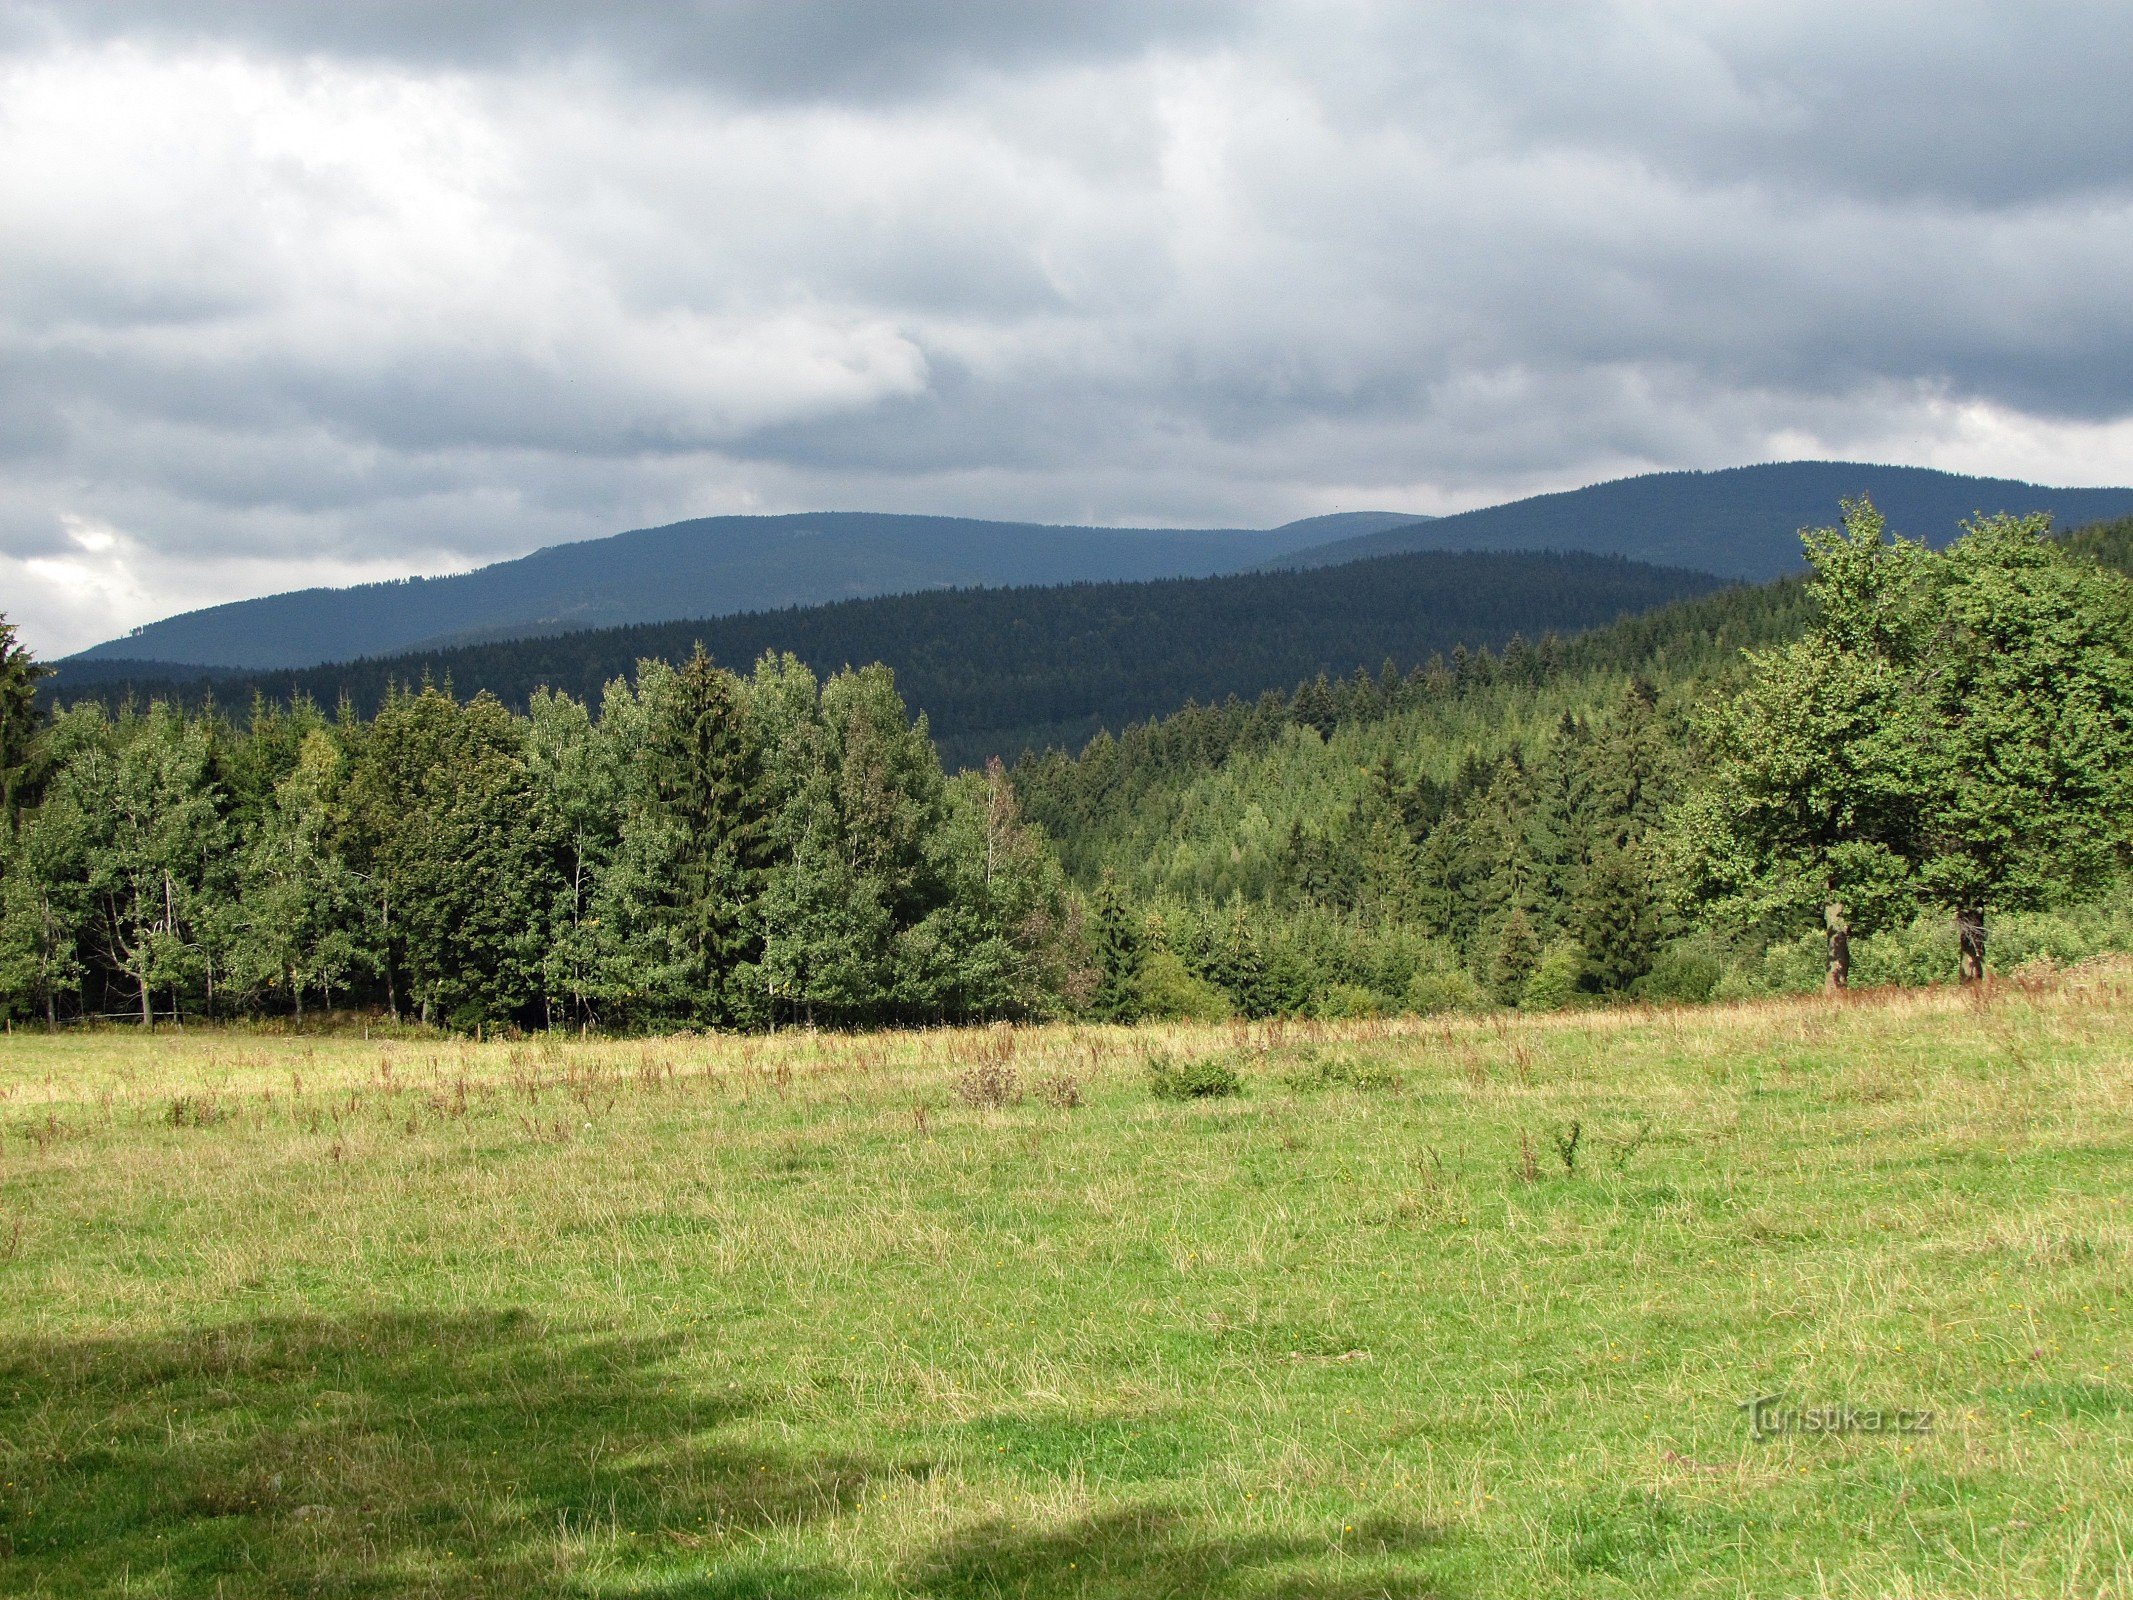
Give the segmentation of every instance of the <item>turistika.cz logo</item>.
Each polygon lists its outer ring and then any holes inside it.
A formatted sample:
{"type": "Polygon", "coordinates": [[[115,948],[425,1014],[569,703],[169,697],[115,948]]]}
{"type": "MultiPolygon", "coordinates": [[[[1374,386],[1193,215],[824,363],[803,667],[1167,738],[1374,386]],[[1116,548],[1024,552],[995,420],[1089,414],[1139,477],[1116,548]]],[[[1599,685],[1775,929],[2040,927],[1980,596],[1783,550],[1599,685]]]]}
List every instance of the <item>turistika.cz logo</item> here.
{"type": "Polygon", "coordinates": [[[1739,1409],[1747,1413],[1751,1439],[1760,1442],[1791,1434],[1818,1435],[1887,1434],[1917,1435],[1931,1432],[1936,1414],[1932,1409],[1910,1408],[1893,1409],[1859,1406],[1844,1402],[1808,1406],[1789,1404],[1782,1395],[1765,1395],[1740,1403],[1739,1409]]]}

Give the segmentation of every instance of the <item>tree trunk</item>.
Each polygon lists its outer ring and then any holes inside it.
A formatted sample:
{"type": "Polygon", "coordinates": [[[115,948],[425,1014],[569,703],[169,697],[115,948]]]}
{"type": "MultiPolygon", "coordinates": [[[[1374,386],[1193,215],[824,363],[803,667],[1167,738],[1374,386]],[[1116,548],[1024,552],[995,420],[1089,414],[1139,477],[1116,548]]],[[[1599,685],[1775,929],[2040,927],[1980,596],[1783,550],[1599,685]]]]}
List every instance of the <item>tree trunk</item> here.
{"type": "Polygon", "coordinates": [[[144,969],[139,979],[139,996],[141,1016],[144,1029],[152,1032],[154,1024],[151,988],[145,969],[145,960],[144,969]]]}
{"type": "Polygon", "coordinates": [[[1986,929],[1983,910],[1972,907],[1957,909],[1956,918],[1959,946],[1960,979],[1963,984],[1981,982],[1985,973],[1986,929]]]}
{"type": "Polygon", "coordinates": [[[1832,901],[1825,906],[1825,923],[1827,935],[1827,961],[1825,991],[1832,994],[1845,991],[1849,981],[1851,928],[1846,907],[1840,902],[1832,901]]]}
{"type": "Polygon", "coordinates": [[[400,1021],[390,934],[390,899],[381,899],[381,926],[384,936],[381,951],[387,990],[389,1017],[396,1024],[400,1021]]]}
{"type": "Polygon", "coordinates": [[[292,968],[288,971],[294,1008],[294,1019],[296,1024],[300,1029],[303,1019],[303,1011],[302,988],[296,971],[292,968]]]}

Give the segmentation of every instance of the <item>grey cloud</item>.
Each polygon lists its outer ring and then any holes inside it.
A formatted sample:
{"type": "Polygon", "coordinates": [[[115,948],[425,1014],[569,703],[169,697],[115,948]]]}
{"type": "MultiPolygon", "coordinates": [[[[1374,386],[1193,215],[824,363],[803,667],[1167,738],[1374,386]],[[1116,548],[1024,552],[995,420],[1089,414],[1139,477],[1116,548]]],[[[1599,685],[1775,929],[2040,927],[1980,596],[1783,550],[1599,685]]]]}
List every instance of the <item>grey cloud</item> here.
{"type": "Polygon", "coordinates": [[[1720,465],[1779,452],[1894,454],[2015,475],[2116,477],[2133,403],[2133,312],[2119,266],[2133,247],[2132,111],[2108,81],[2133,38],[2118,8],[1867,5],[1481,7],[1357,0],[1226,6],[181,6],[15,7],[0,112],[0,581],[57,586],[88,572],[131,607],[350,573],[468,561],[693,513],[837,506],[1127,522],[1266,523],[1371,498],[1436,510],[1649,466],[1720,465]]]}
{"type": "Polygon", "coordinates": [[[1225,0],[692,0],[400,0],[338,0],[317,4],[264,0],[49,0],[15,6],[7,33],[19,46],[73,38],[145,38],[182,44],[215,43],[426,66],[492,69],[587,57],[607,59],[646,75],[772,98],[897,98],[936,91],[973,71],[1008,71],[1134,54],[1164,43],[1196,41],[1232,28],[1251,7],[1225,0]]]}

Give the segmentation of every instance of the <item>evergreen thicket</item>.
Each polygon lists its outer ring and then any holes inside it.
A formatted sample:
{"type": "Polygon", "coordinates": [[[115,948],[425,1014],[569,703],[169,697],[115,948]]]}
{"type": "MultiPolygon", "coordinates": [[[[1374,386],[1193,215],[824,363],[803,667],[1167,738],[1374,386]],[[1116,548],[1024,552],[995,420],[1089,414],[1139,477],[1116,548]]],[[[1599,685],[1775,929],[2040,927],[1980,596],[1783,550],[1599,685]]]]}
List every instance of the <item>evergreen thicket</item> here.
{"type": "Polygon", "coordinates": [[[1945,552],[1893,539],[1863,502],[1807,543],[1815,578],[1726,591],[1581,635],[1447,653],[1207,706],[952,778],[882,665],[821,678],[794,655],[766,655],[742,678],[697,652],[676,665],[649,659],[590,699],[543,688],[518,712],[489,695],[393,689],[370,717],[258,699],[242,724],[214,709],[82,703],[34,716],[35,666],[0,631],[0,729],[9,820],[0,868],[0,1005],[15,1015],[268,1016],[357,1007],[448,1026],[835,1027],[1064,1015],[1109,1021],[1563,1007],[1621,996],[1689,1000],[1844,982],[1920,982],[2133,946],[2133,905],[2110,892],[2133,847],[2133,587],[2133,522],[2051,539],[2041,519],[1982,518],[1945,552]]]}
{"type": "Polygon", "coordinates": [[[244,725],[159,704],[110,716],[95,702],[59,710],[36,738],[34,799],[9,834],[0,893],[0,1005],[53,1020],[85,1015],[234,1017],[356,1005],[445,1026],[763,1027],[794,1023],[849,1026],[1049,1015],[1079,992],[1077,924],[1054,858],[1024,823],[1003,769],[945,777],[922,719],[912,723],[886,669],[874,667],[821,680],[792,657],[765,657],[745,680],[697,655],[677,668],[653,661],[607,687],[597,717],[571,697],[544,692],[521,717],[486,695],[463,701],[432,686],[391,695],[372,720],[258,702],[244,725]]]}

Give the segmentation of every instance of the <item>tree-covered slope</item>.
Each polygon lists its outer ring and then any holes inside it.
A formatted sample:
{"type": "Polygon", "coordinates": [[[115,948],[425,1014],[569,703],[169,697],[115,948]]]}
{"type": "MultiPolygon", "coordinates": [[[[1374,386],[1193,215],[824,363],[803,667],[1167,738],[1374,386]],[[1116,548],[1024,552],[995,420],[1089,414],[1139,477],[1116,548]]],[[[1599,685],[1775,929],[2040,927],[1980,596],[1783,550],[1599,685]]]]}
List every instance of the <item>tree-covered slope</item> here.
{"type": "MultiPolygon", "coordinates": [[[[1098,738],[1074,756],[1055,751],[1021,761],[1015,779],[1031,815],[1049,831],[1070,874],[1087,885],[1108,869],[1135,898],[1174,896],[1211,902],[1279,895],[1295,835],[1336,835],[1386,777],[1448,793],[1511,754],[1532,762],[1570,719],[1602,717],[1639,681],[1652,687],[1661,719],[1670,719],[1740,668],[1742,650],[1789,642],[1806,628],[1814,612],[1803,584],[1788,578],[1691,599],[1564,640],[1499,655],[1461,654],[1393,681],[1355,677],[1327,684],[1304,683],[1251,704],[1193,707],[1098,738]]],[[[2133,517],[2075,530],[2066,540],[2074,552],[2133,574],[2133,517]]]]}
{"type": "Polygon", "coordinates": [[[1617,554],[1638,560],[1694,568],[1736,578],[1763,579],[1800,569],[1799,528],[1828,522],[1840,499],[1869,495],[1898,532],[1944,544],[1962,521],[1978,513],[2052,511],[2063,528],[2133,514],[2133,488],[2057,488],[1915,468],[1843,462],[1798,461],[1707,472],[1656,473],[1530,498],[1331,542],[1278,560],[1281,565],[1340,562],[1401,551],[1436,549],[1573,549],[1617,554]]]}
{"type": "Polygon", "coordinates": [[[463,574],[336,589],[310,589],[207,608],[157,622],[83,652],[79,659],[115,659],[250,669],[288,668],[487,638],[721,615],[936,588],[1144,579],[1232,572],[1331,536],[1372,531],[1411,520],[1398,514],[1364,512],[1315,518],[1273,530],[1190,530],[1074,527],[942,517],[849,513],[705,518],[549,548],[463,574]]]}
{"type": "MultiPolygon", "coordinates": [[[[225,704],[242,704],[256,691],[277,698],[301,694],[328,706],[345,695],[366,713],[381,701],[388,684],[447,679],[463,695],[486,689],[514,706],[545,685],[594,701],[603,685],[648,657],[681,660],[699,642],[721,662],[743,667],[766,651],[791,651],[820,671],[877,660],[891,665],[912,708],[926,713],[951,765],[1056,744],[1077,746],[1098,730],[1164,714],[1190,700],[1213,701],[1394,660],[1404,668],[1456,645],[1502,645],[1516,634],[1572,633],[1712,590],[1719,581],[1706,575],[1581,554],[1436,552],[1391,557],[1323,569],[1151,582],[935,592],[706,620],[546,636],[216,681],[211,692],[225,704]]],[[[207,687],[161,681],[153,663],[126,673],[119,663],[65,664],[55,682],[60,698],[178,695],[197,701],[207,687]]]]}

